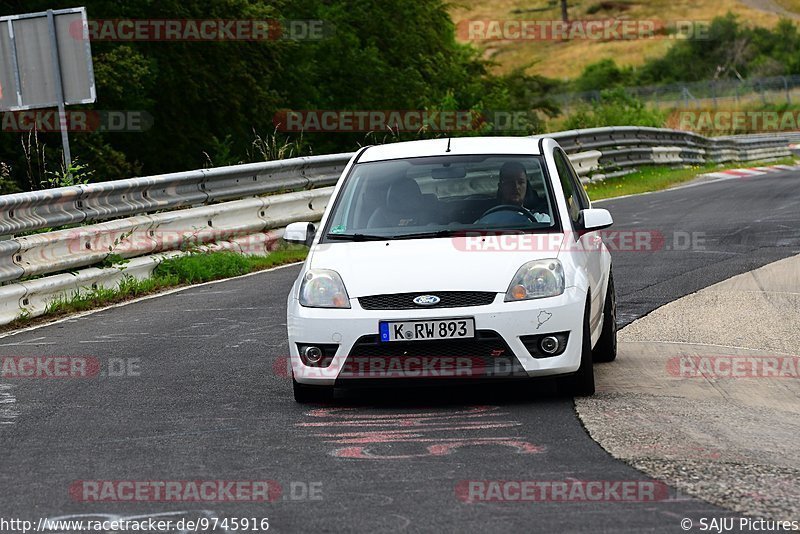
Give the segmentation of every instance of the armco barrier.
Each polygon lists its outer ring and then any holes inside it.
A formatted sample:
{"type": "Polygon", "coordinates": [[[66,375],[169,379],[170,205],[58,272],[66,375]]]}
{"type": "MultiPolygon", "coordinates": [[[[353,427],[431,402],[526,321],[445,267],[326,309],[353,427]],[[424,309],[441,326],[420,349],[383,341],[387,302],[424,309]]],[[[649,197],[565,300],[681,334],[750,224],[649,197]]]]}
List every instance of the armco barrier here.
{"type": "Polygon", "coordinates": [[[335,154],[261,163],[240,165],[99,183],[0,196],[0,236],[45,228],[54,228],[71,224],[96,221],[270,193],[307,189],[331,185],[335,183],[352,154],[335,154]]]}
{"type": "Polygon", "coordinates": [[[599,169],[600,165],[599,161],[603,154],[598,150],[590,150],[571,154],[567,155],[579,176],[587,175],[594,170],[599,169]]]}
{"type": "MultiPolygon", "coordinates": [[[[5,286],[1,289],[17,287],[24,289],[24,294],[20,298],[20,308],[33,317],[44,314],[49,304],[55,299],[61,297],[66,297],[79,291],[84,291],[89,288],[106,287],[114,287],[127,276],[132,278],[143,279],[148,277],[161,260],[181,254],[174,252],[132,259],[128,264],[118,268],[90,268],[71,273],[64,273],[5,286]]],[[[0,316],[0,321],[7,318],[0,316]]],[[[8,322],[15,317],[10,317],[8,322]]],[[[14,294],[18,294],[19,288],[14,294]]]]}
{"type": "Polygon", "coordinates": [[[8,281],[20,278],[70,270],[95,264],[112,255],[128,258],[159,252],[183,249],[282,227],[291,222],[303,220],[318,220],[324,212],[332,187],[267,197],[258,197],[175,211],[137,216],[85,226],[23,237],[12,240],[0,242],[0,253],[6,245],[14,266],[0,269],[0,281],[8,281]]]}
{"type": "MultiPolygon", "coordinates": [[[[0,241],[0,282],[7,284],[0,288],[0,324],[8,323],[21,313],[42,314],[50,300],[89,287],[116,285],[125,276],[148,277],[159,261],[182,253],[187,247],[215,250],[231,250],[251,254],[268,254],[286,223],[302,220],[320,220],[332,190],[329,186],[335,184],[352,155],[348,153],[306,157],[270,162],[230,166],[0,196],[0,236],[50,228],[54,230],[0,241]],[[119,256],[130,260],[119,267],[97,268],[97,263],[119,256]],[[21,281],[17,280],[44,275],[48,276],[21,281]]],[[[789,141],[782,135],[762,135],[709,138],[685,131],[638,127],[607,127],[547,134],[560,142],[583,181],[624,174],[645,165],[767,160],[790,156],[789,141]]]]}
{"type": "MultiPolygon", "coordinates": [[[[166,259],[178,257],[189,253],[184,251],[172,251],[137,257],[122,265],[103,268],[92,267],[69,273],[63,273],[27,281],[13,283],[0,287],[0,324],[8,324],[23,313],[30,317],[36,317],[45,314],[50,304],[56,299],[69,297],[74,294],[100,287],[115,287],[126,278],[134,278],[138,280],[149,278],[159,263],[166,259]]],[[[274,231],[262,232],[236,237],[227,241],[217,242],[198,249],[211,251],[226,250],[247,254],[268,255],[282,235],[282,229],[274,231]]]]}

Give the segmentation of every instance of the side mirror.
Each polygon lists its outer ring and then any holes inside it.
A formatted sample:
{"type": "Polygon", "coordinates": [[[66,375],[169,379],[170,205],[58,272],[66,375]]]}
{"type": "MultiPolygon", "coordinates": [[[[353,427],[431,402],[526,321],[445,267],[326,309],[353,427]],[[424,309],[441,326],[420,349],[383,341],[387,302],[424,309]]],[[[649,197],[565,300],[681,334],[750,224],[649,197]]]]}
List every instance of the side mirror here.
{"type": "Polygon", "coordinates": [[[613,223],[613,219],[609,211],[605,209],[593,208],[581,210],[580,214],[579,223],[581,230],[586,232],[604,229],[612,225],[613,223]]]}
{"type": "Polygon", "coordinates": [[[310,222],[295,222],[286,226],[283,238],[287,243],[300,244],[311,247],[316,231],[315,225],[310,222]]]}

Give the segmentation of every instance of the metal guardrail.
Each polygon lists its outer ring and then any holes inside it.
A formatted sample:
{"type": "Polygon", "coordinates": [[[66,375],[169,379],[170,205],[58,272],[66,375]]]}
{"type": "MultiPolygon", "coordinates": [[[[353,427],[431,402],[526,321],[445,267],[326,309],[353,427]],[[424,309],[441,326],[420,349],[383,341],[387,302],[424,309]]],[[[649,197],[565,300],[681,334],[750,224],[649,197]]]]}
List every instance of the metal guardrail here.
{"type": "Polygon", "coordinates": [[[0,236],[45,228],[55,228],[68,225],[204,204],[256,195],[334,185],[352,154],[333,154],[198,170],[59,188],[0,196],[0,236]]]}
{"type": "Polygon", "coordinates": [[[0,287],[0,324],[11,323],[23,310],[32,317],[44,314],[50,301],[86,288],[117,285],[124,277],[147,278],[163,259],[183,254],[185,250],[231,250],[246,254],[268,255],[287,223],[303,220],[320,220],[334,188],[329,187],[264,197],[256,197],[148,215],[142,215],[18,238],[0,243],[7,248],[0,248],[0,280],[5,281],[27,278],[0,287]],[[95,266],[107,259],[114,259],[114,264],[102,269],[95,266]]]}
{"type": "MultiPolygon", "coordinates": [[[[0,234],[5,235],[50,228],[55,230],[0,241],[0,282],[7,284],[0,288],[0,325],[11,321],[23,310],[33,316],[43,314],[49,300],[88,286],[115,284],[125,276],[148,277],[160,260],[190,246],[218,248],[265,255],[285,224],[302,220],[320,220],[333,188],[327,187],[336,183],[353,154],[346,153],[200,170],[0,196],[0,234]],[[114,255],[129,260],[125,265],[109,268],[90,267],[114,255]]],[[[788,139],[780,135],[742,136],[711,139],[683,131],[633,127],[615,127],[548,133],[562,145],[584,181],[630,172],[634,168],[647,165],[763,160],[790,156],[788,139]]]]}
{"type": "Polygon", "coordinates": [[[791,156],[788,137],[781,135],[762,136],[764,135],[709,138],[690,132],[678,130],[643,127],[610,127],[568,131],[550,134],[566,151],[575,166],[575,156],[590,151],[601,151],[596,165],[588,168],[575,168],[582,177],[594,179],[623,174],[641,165],[674,164],[696,164],[775,159],[791,156]]]}
{"type": "Polygon", "coordinates": [[[320,218],[333,188],[322,188],[313,190],[265,197],[257,197],[186,209],[131,217],[84,226],[22,237],[0,243],[16,243],[20,246],[13,252],[13,263],[0,264],[0,281],[8,281],[24,276],[37,276],[96,264],[113,255],[125,259],[160,252],[183,249],[279,228],[297,220],[320,218]]]}

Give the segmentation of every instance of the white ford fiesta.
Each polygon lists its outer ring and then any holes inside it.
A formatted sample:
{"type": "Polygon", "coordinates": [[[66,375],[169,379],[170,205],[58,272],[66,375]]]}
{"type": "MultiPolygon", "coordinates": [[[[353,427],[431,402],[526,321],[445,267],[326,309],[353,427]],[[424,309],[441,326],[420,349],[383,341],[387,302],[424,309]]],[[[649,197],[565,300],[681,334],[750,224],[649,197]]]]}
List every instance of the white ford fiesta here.
{"type": "Polygon", "coordinates": [[[556,377],[568,395],[594,394],[593,361],[612,361],[616,355],[616,307],[610,255],[599,232],[613,223],[608,210],[593,208],[566,154],[552,138],[491,137],[423,140],[362,148],[346,166],[318,227],[308,222],[289,224],[283,237],[289,242],[309,244],[310,252],[288,297],[287,324],[295,400],[314,403],[332,398],[334,387],[347,387],[556,377]]]}

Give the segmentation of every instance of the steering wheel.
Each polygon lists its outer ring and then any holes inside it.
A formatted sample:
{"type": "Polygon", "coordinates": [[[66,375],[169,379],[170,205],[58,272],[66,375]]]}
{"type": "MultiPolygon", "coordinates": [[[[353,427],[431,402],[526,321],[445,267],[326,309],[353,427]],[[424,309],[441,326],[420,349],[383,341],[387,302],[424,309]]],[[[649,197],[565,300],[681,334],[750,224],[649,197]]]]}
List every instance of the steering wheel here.
{"type": "Polygon", "coordinates": [[[484,212],[478,220],[480,220],[489,215],[493,213],[504,211],[511,211],[519,213],[523,215],[530,220],[533,224],[539,224],[534,215],[530,210],[522,206],[512,205],[500,205],[493,207],[484,212]]]}

